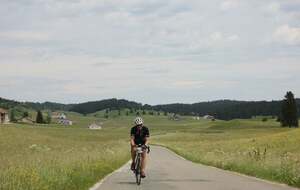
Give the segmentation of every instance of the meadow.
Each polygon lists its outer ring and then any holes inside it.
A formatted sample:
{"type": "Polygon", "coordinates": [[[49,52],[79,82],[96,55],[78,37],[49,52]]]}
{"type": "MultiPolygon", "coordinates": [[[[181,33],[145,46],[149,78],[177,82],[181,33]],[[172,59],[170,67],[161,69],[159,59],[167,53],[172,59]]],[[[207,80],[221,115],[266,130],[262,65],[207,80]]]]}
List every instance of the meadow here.
{"type": "MultiPolygon", "coordinates": [[[[124,111],[119,117],[117,110],[110,113],[108,120],[104,118],[104,112],[99,112],[85,116],[74,113],[68,113],[68,117],[74,121],[74,125],[70,127],[64,127],[58,124],[42,125],[13,124],[0,126],[0,189],[22,189],[26,190],[37,189],[87,189],[109,173],[121,166],[129,160],[129,130],[135,115],[126,116],[124,111]],[[90,130],[86,127],[93,122],[102,123],[103,130],[90,130]]],[[[263,123],[261,118],[245,120],[218,121],[203,120],[205,119],[196,120],[191,117],[183,117],[178,121],[172,120],[160,113],[160,116],[144,115],[144,119],[151,132],[151,143],[166,146],[182,156],[194,162],[201,163],[254,176],[284,183],[295,186],[300,187],[300,129],[281,128],[275,120],[270,119],[263,123]]]]}
{"type": "Polygon", "coordinates": [[[94,118],[88,118],[81,116],[77,116],[77,124],[71,127],[63,127],[56,124],[48,125],[27,125],[13,124],[0,126],[0,189],[10,190],[48,190],[53,189],[57,190],[64,189],[87,189],[99,180],[128,161],[129,157],[128,146],[128,135],[122,132],[122,128],[116,128],[108,124],[102,131],[94,131],[88,130],[86,124],[92,122],[94,118]]]}
{"type": "Polygon", "coordinates": [[[300,129],[295,129],[281,128],[278,123],[273,120],[266,122],[255,120],[244,120],[218,121],[207,124],[200,124],[196,127],[177,131],[153,137],[152,142],[169,148],[178,154],[193,162],[200,163],[253,176],[283,183],[293,186],[300,187],[300,129]]]}

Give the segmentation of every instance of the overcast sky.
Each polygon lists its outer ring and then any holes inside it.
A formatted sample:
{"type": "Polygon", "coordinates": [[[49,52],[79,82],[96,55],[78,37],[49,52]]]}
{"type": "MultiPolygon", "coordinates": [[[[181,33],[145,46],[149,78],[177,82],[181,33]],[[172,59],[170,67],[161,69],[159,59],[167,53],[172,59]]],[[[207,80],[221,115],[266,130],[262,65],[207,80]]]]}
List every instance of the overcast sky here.
{"type": "Polygon", "coordinates": [[[67,103],[81,102],[115,97],[138,101],[143,103],[156,104],[176,102],[195,102],[220,99],[261,100],[281,99],[287,90],[293,91],[300,98],[300,0],[141,0],[0,0],[0,97],[25,101],[53,101],[67,103]]]}

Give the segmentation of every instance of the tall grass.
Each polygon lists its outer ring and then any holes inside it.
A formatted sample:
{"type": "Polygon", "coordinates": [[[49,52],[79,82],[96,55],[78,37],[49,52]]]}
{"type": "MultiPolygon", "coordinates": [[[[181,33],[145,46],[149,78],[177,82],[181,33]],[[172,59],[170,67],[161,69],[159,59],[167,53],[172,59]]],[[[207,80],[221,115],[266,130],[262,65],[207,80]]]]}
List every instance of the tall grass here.
{"type": "Polygon", "coordinates": [[[18,189],[23,190],[44,190],[54,189],[59,190],[68,189],[87,189],[104,176],[116,169],[126,162],[129,158],[128,143],[124,135],[113,130],[92,132],[85,129],[69,129],[39,128],[0,127],[0,189],[10,190],[14,190],[18,189]]]}
{"type": "Polygon", "coordinates": [[[204,129],[196,131],[192,129],[184,132],[170,133],[155,137],[154,142],[168,147],[184,157],[192,161],[214,166],[224,169],[240,172],[245,174],[259,177],[288,184],[293,186],[300,187],[300,129],[288,129],[280,128],[278,124],[274,121],[266,122],[246,120],[237,120],[228,122],[217,122],[204,129]]]}

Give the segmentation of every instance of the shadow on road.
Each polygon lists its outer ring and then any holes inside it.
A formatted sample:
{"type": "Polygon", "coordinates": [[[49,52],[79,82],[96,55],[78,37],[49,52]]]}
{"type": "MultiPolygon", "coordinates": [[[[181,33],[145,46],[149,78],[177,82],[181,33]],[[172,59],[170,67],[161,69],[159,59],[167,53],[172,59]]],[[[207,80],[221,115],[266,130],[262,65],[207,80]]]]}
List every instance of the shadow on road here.
{"type": "Polygon", "coordinates": [[[130,181],[132,182],[118,182],[118,184],[123,184],[132,185],[136,185],[136,182],[130,181]]]}
{"type": "MultiPolygon", "coordinates": [[[[151,182],[211,182],[211,180],[199,179],[149,179],[146,181],[151,182]]],[[[129,181],[121,181],[117,183],[120,184],[125,184],[132,185],[136,185],[136,183],[132,181],[128,182],[129,181]]]]}
{"type": "Polygon", "coordinates": [[[212,180],[198,179],[151,179],[151,181],[158,182],[209,182],[212,180]]]}

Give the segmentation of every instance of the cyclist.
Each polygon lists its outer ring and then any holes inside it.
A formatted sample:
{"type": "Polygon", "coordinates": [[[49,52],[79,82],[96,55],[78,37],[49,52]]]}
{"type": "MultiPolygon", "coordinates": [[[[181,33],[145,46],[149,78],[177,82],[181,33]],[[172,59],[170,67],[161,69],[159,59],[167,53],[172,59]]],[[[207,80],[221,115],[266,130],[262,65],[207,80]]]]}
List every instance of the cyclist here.
{"type": "MultiPolygon", "coordinates": [[[[131,128],[131,137],[130,141],[131,145],[131,151],[132,159],[131,170],[134,170],[135,164],[134,162],[136,154],[136,146],[142,144],[140,145],[144,145],[148,146],[148,140],[150,135],[149,133],[149,129],[145,126],[143,124],[143,120],[141,117],[137,117],[134,122],[135,126],[131,128]]],[[[142,169],[141,173],[141,177],[144,178],[146,177],[145,173],[146,163],[146,151],[144,151],[142,155],[142,163],[141,165],[142,169]]]]}

